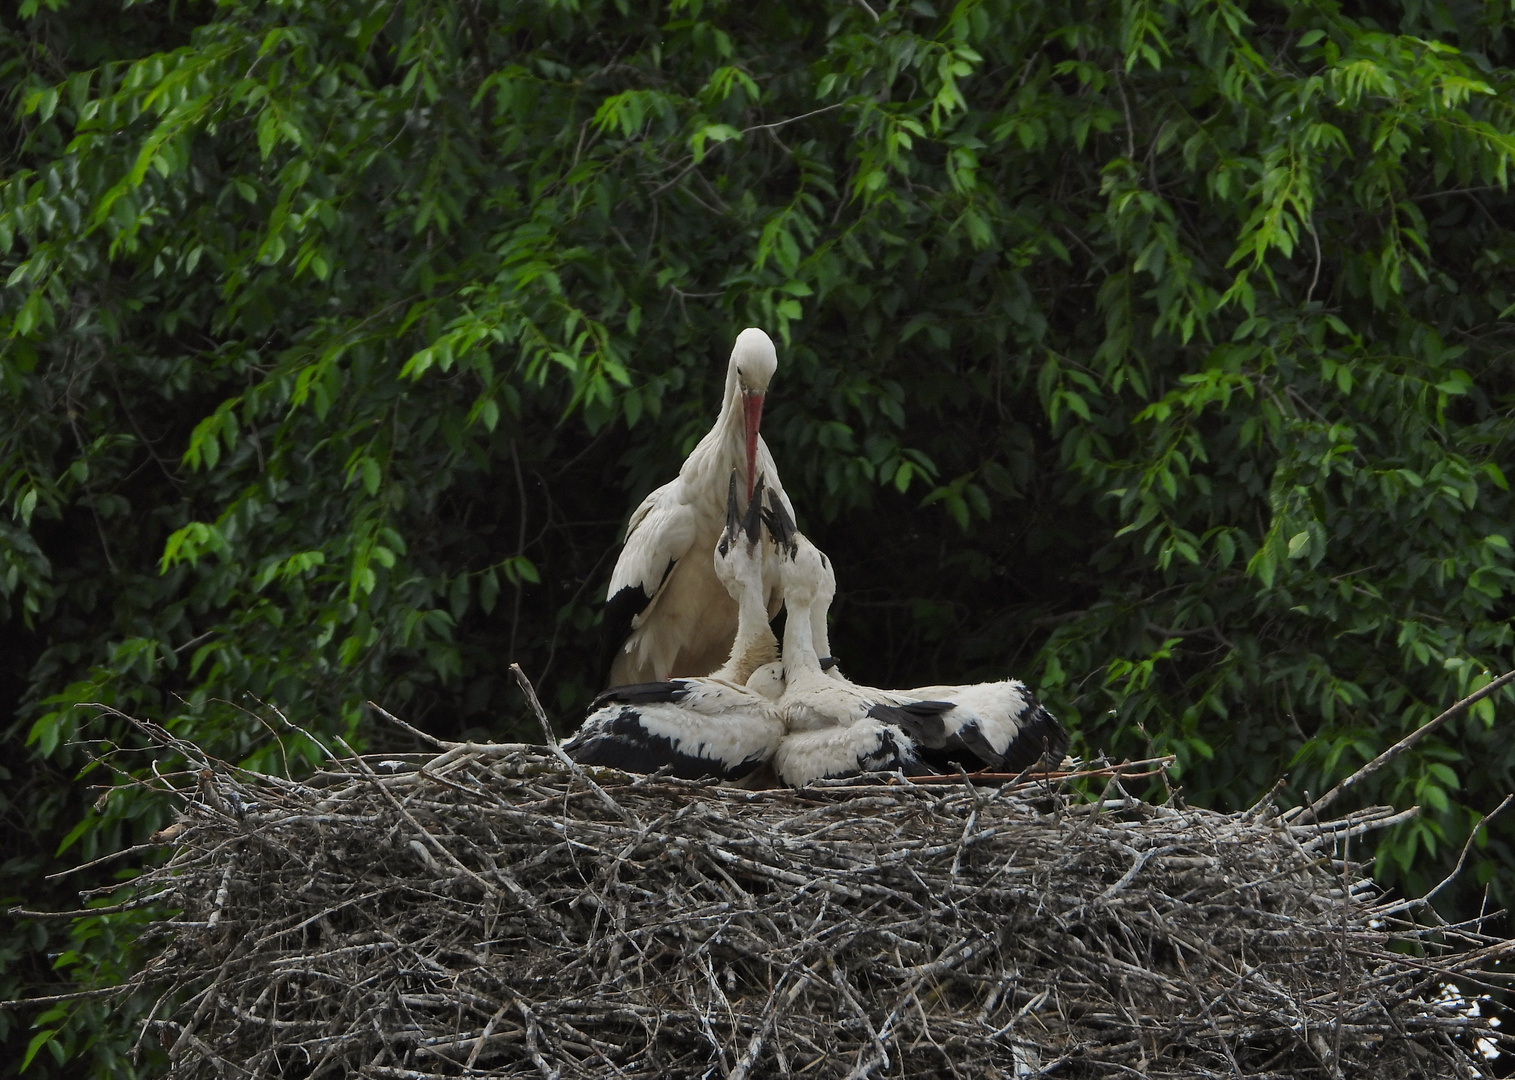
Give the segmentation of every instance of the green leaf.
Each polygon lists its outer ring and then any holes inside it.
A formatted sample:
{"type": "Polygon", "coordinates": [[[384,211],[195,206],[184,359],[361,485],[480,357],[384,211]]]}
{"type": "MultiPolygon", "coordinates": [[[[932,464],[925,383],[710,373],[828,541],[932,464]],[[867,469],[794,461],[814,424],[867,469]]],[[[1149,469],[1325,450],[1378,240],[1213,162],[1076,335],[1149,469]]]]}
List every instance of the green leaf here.
{"type": "Polygon", "coordinates": [[[370,457],[362,457],[359,462],[363,485],[367,493],[372,496],[377,494],[382,482],[382,473],[378,462],[370,457]]]}
{"type": "Polygon", "coordinates": [[[58,1034],[58,1029],[44,1029],[36,1033],[29,1042],[20,1066],[20,1071],[25,1072],[38,1052],[42,1047],[51,1044],[58,1034]]]}

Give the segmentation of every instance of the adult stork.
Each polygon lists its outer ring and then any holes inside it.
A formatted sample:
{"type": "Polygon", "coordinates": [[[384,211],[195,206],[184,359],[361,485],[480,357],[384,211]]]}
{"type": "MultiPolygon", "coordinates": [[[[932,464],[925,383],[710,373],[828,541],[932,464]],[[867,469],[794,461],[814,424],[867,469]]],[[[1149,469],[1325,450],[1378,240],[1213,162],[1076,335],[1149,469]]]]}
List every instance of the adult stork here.
{"type": "Polygon", "coordinates": [[[614,687],[597,696],[581,728],[563,745],[569,756],[582,764],[606,765],[636,772],[651,772],[668,765],[674,775],[690,779],[708,775],[731,781],[747,776],[772,757],[785,731],[775,700],[742,684],[753,672],[773,662],[777,645],[768,621],[762,583],[764,553],[760,535],[761,479],[748,503],[746,518],[738,519],[738,480],[733,470],[728,489],[726,525],[714,547],[714,572],[739,608],[737,628],[726,663],[711,675],[614,687]]]}
{"type": "MultiPolygon", "coordinates": [[[[721,410],[714,424],[684,462],[677,477],[648,495],[629,519],[625,543],[611,577],[604,619],[610,685],[632,684],[689,675],[704,676],[721,664],[737,632],[737,605],[717,578],[709,555],[723,529],[727,479],[735,469],[744,508],[751,500],[755,478],[760,471],[766,478],[770,497],[793,515],[771,455],[759,433],[764,398],[778,361],[772,340],[759,328],[747,328],[738,335],[729,361],[721,410]]],[[[765,575],[763,600],[770,614],[777,612],[778,588],[775,571],[765,575]]]]}
{"type": "MultiPolygon", "coordinates": [[[[869,721],[896,726],[913,741],[909,764],[1011,771],[1057,763],[1068,748],[1068,736],[1060,722],[1017,680],[953,686],[929,686],[900,691],[879,690],[850,682],[836,667],[825,642],[826,617],[835,588],[834,573],[824,555],[796,530],[784,511],[776,506],[767,512],[769,526],[788,561],[784,581],[786,617],[784,663],[787,686],[780,704],[791,730],[823,730],[834,725],[846,728],[869,721]]],[[[782,747],[774,765],[781,769],[804,742],[788,750],[782,747]]]]}

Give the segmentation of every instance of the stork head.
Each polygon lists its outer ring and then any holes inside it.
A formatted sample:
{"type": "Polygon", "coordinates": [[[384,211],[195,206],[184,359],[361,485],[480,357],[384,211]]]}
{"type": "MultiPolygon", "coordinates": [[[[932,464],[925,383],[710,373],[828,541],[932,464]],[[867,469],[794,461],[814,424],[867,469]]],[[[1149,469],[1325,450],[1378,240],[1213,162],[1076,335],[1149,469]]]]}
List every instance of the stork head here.
{"type": "Polygon", "coordinates": [[[771,700],[777,701],[782,695],[786,686],[785,670],[781,661],[775,661],[758,667],[748,679],[745,685],[748,689],[758,693],[771,700]]]}
{"type": "Polygon", "coordinates": [[[798,533],[796,526],[782,502],[776,495],[770,495],[768,506],[763,508],[762,515],[771,537],[782,554],[792,559],[796,551],[795,539],[798,533]]]}
{"type": "Polygon", "coordinates": [[[716,574],[733,599],[740,601],[743,590],[751,586],[761,590],[761,556],[758,550],[761,524],[760,514],[763,497],[764,480],[759,476],[745,514],[739,512],[737,472],[734,468],[729,478],[725,528],[717,542],[714,563],[716,574]]]}
{"type": "Polygon", "coordinates": [[[750,327],[742,331],[737,337],[729,363],[727,389],[728,397],[734,390],[740,394],[744,425],[747,486],[747,498],[751,500],[753,490],[758,436],[764,400],[769,383],[777,368],[776,350],[770,337],[760,328],[750,327]]]}
{"type": "Polygon", "coordinates": [[[829,560],[810,540],[797,530],[787,511],[779,500],[772,498],[764,516],[771,534],[784,557],[780,561],[780,573],[786,605],[827,609],[835,592],[835,575],[829,560]]]}

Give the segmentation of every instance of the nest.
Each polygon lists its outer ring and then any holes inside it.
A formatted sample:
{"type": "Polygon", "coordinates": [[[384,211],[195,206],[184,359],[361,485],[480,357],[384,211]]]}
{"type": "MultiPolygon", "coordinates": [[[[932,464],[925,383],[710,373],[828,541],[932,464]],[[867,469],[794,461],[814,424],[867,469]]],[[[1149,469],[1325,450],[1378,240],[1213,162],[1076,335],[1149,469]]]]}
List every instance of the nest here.
{"type": "Polygon", "coordinates": [[[1130,798],[1121,782],[1155,767],[1097,768],[982,787],[952,777],[931,785],[880,778],[801,790],[749,790],[574,766],[545,746],[462,744],[435,755],[347,756],[303,783],[239,772],[155,731],[197,765],[173,783],[185,801],[181,821],[160,835],[173,857],[138,880],[143,899],[179,911],[157,925],[162,951],[127,987],[159,994],[143,1033],[169,1049],[174,1077],[751,1077],[1429,1077],[1477,1076],[1478,1042],[1504,1037],[1446,985],[1481,988],[1515,945],[1460,928],[1418,929],[1379,898],[1344,854],[1353,837],[1403,818],[1382,807],[1307,826],[1265,804],[1235,815],[1130,798]]]}

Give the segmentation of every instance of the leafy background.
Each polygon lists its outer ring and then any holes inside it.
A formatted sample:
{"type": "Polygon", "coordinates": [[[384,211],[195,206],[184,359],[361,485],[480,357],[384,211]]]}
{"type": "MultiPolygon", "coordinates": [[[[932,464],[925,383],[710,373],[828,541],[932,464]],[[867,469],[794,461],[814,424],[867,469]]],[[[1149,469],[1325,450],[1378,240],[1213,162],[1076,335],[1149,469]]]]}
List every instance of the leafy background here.
{"type": "MultiPolygon", "coordinates": [[[[1198,0],[735,3],[28,0],[0,18],[4,175],[0,190],[0,684],[4,902],[59,910],[131,876],[131,858],[45,878],[141,842],[171,811],[129,783],[147,767],[126,724],[91,702],[156,720],[224,757],[266,770],[308,770],[332,734],[372,747],[397,741],[364,710],[369,699],[442,736],[534,737],[507,668],[518,659],[566,728],[599,684],[597,618],[619,528],[640,497],[671,474],[713,417],[734,332],[759,324],[781,344],[764,430],[805,528],[840,566],[833,642],[855,679],[886,685],[1024,677],[1071,726],[1081,752],[1177,754],[1172,780],[1194,803],[1240,808],[1285,776],[1287,799],[1324,788],[1512,663],[1511,447],[1515,271],[1513,16],[1501,5],[1419,0],[1374,4],[1198,0]],[[116,773],[87,765],[83,743],[105,749],[116,773]]],[[[1480,818],[1515,786],[1507,692],[1477,706],[1364,786],[1362,798],[1423,811],[1377,841],[1375,871],[1387,886],[1418,895],[1447,874],[1480,818]]],[[[67,921],[14,917],[0,937],[0,998],[100,985],[140,960],[142,911],[67,921]]],[[[3,1074],[126,1076],[162,1068],[152,1048],[130,1061],[132,1011],[85,1003],[0,1014],[3,1074]]],[[[1477,831],[1464,875],[1437,899],[1450,917],[1515,900],[1515,819],[1477,831]]]]}

